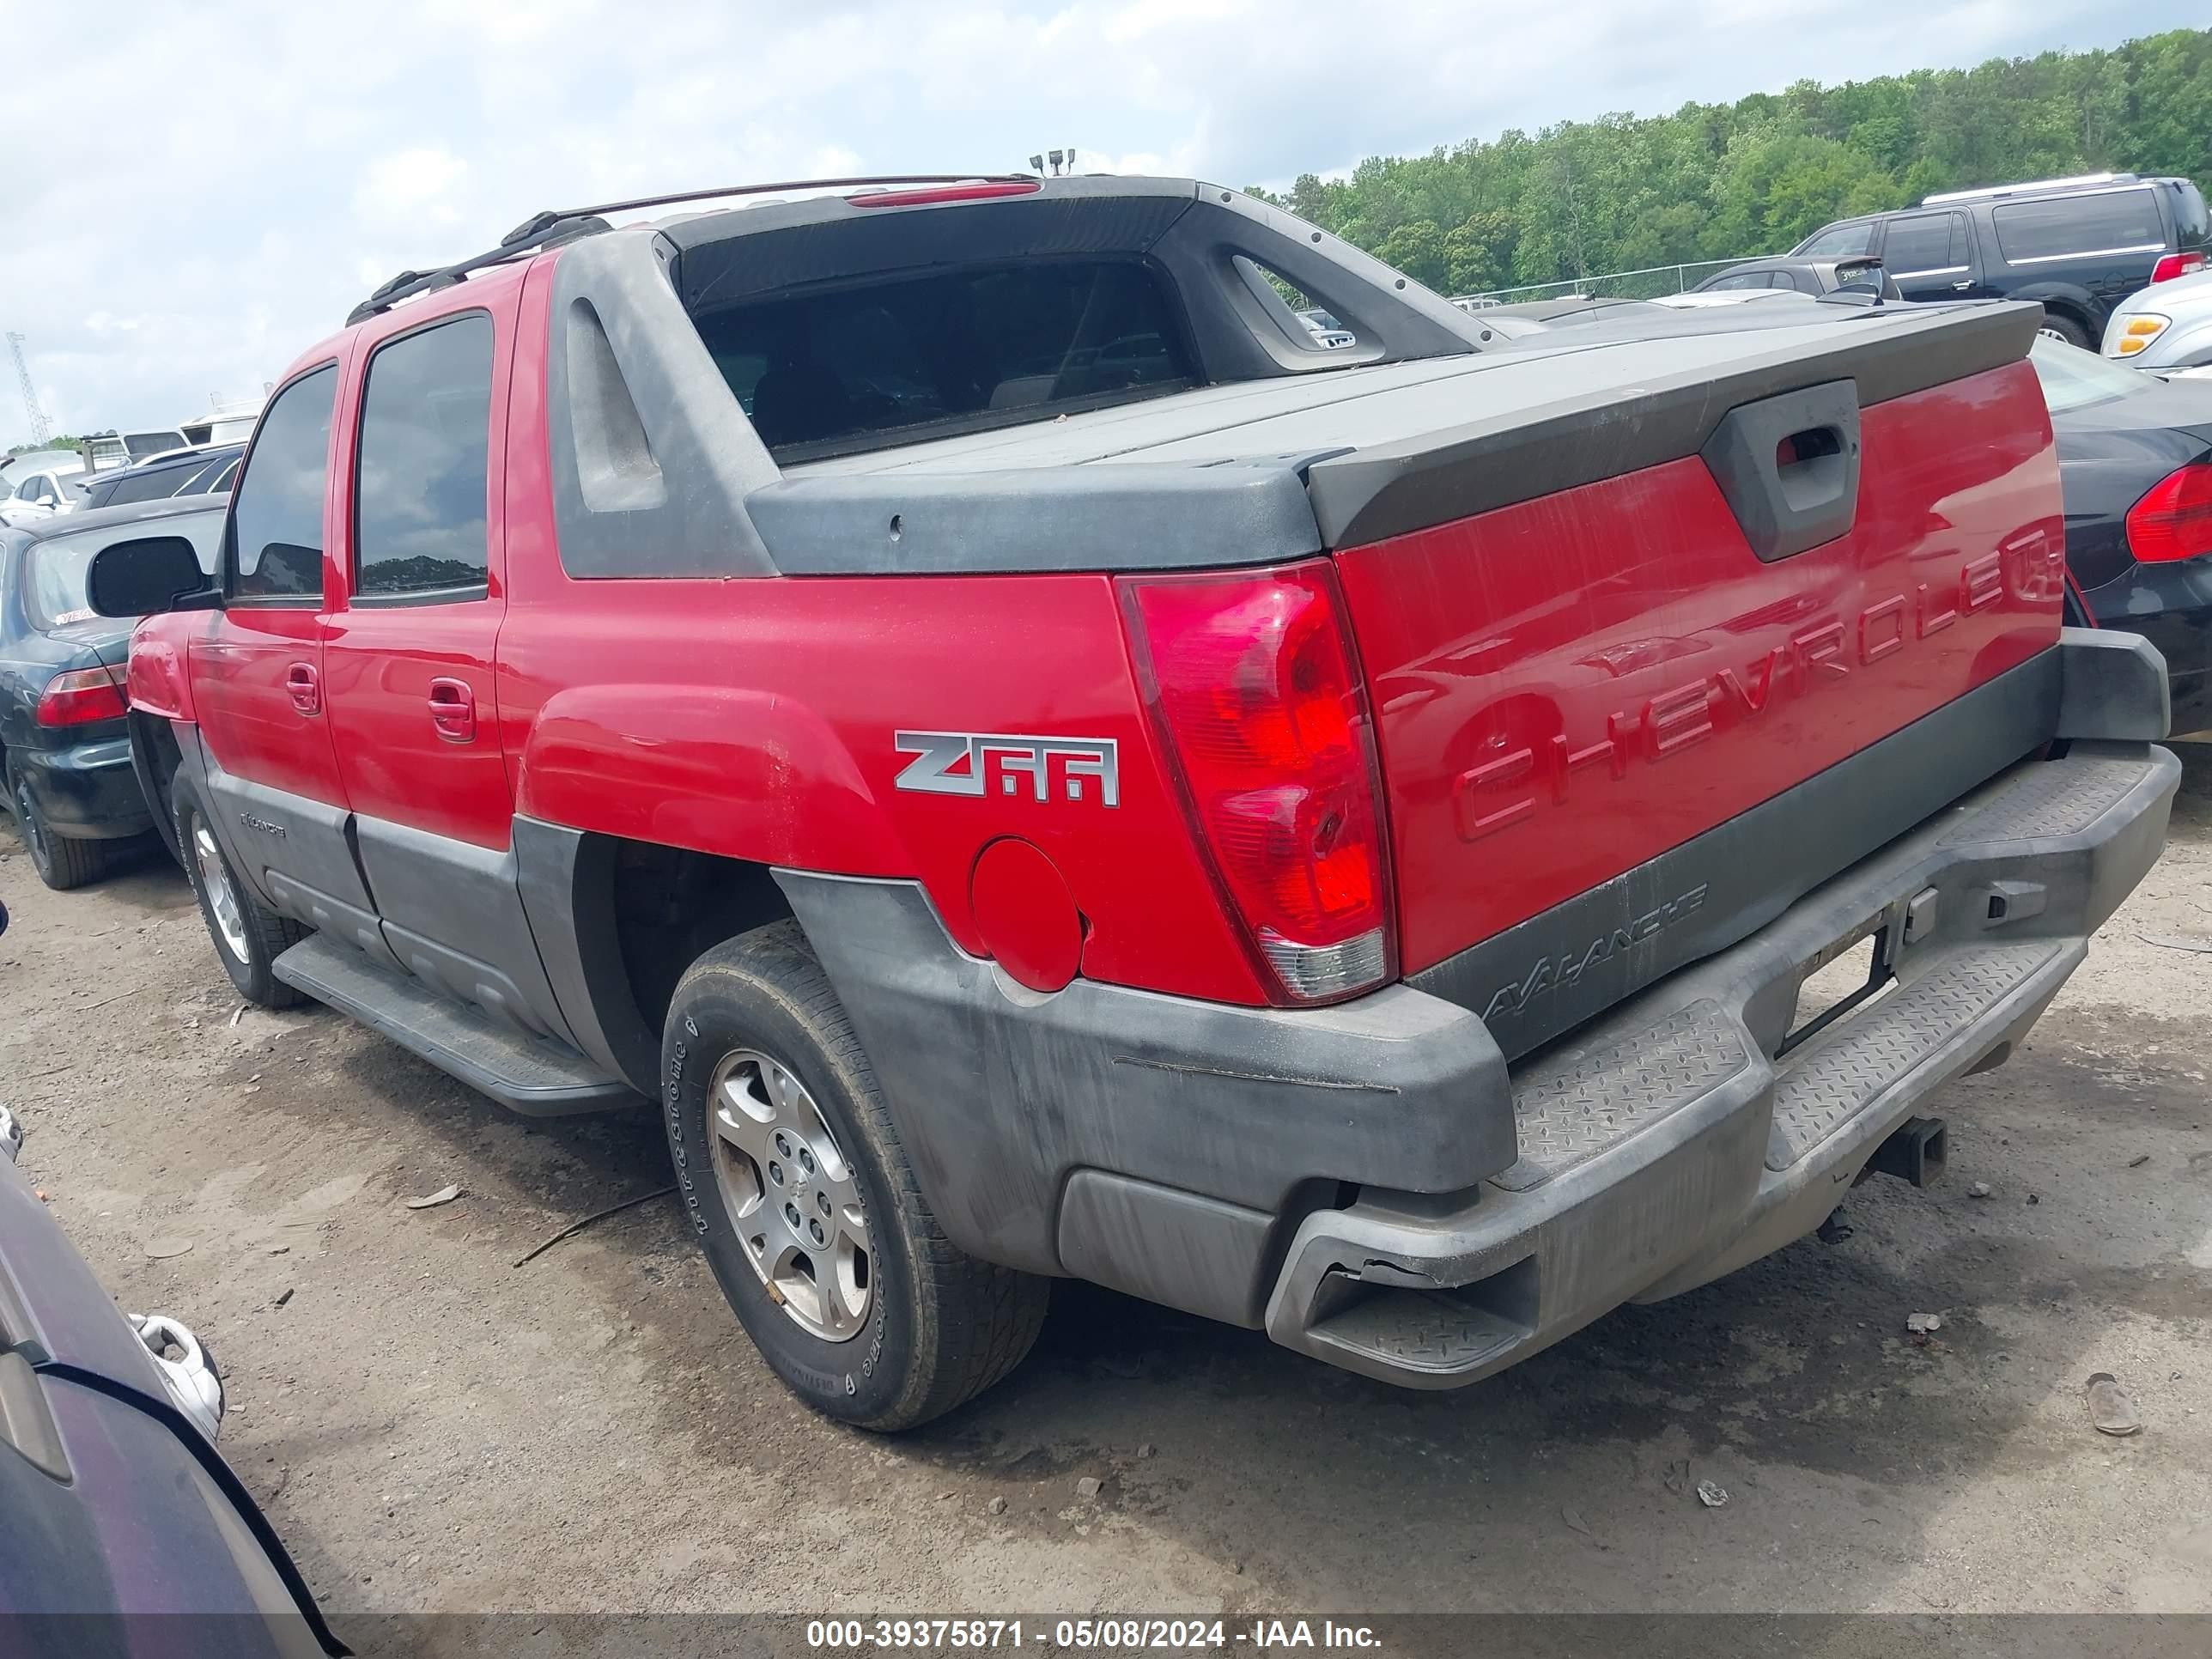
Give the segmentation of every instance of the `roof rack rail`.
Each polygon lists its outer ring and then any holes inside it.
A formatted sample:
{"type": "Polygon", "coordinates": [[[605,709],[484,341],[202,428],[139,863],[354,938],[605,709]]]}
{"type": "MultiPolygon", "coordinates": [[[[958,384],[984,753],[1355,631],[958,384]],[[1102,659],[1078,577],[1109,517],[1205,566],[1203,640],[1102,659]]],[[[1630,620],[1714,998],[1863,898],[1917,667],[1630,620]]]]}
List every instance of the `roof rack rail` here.
{"type": "Polygon", "coordinates": [[[428,270],[404,270],[380,286],[347,314],[348,326],[388,310],[403,300],[460,282],[473,271],[514,259],[522,254],[612,228],[603,219],[586,216],[552,219],[535,234],[511,234],[498,247],[447,266],[428,270]]]}
{"type": "Polygon", "coordinates": [[[737,196],[755,195],[814,189],[857,189],[914,185],[1011,183],[1034,180],[1032,173],[922,173],[809,179],[740,185],[646,197],[575,209],[542,211],[516,228],[502,241],[503,247],[536,235],[545,228],[566,219],[629,211],[737,196]]]}
{"type": "Polygon", "coordinates": [[[507,234],[495,249],[452,265],[428,270],[403,270],[375,290],[348,315],[348,325],[388,309],[401,300],[463,280],[470,272],[567,240],[611,228],[605,215],[726,198],[817,189],[887,189],[894,186],[1036,182],[1036,174],[965,173],[899,174],[811,179],[740,185],[639,198],[582,208],[542,210],[507,234]]]}
{"type": "Polygon", "coordinates": [[[2132,173],[2106,172],[1932,194],[1923,197],[1921,205],[1924,206],[2018,194],[2141,182],[2138,175],[2132,173]]]}

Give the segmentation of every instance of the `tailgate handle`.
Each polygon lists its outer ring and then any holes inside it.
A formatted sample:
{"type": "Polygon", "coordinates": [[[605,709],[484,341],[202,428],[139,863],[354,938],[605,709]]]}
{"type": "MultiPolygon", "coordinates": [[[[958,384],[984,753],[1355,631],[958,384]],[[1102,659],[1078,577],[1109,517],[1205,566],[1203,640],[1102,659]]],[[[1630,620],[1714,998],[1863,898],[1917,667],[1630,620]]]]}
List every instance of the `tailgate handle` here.
{"type": "Polygon", "coordinates": [[[1719,422],[1700,452],[1754,554],[1765,562],[1786,558],[1847,534],[1855,525],[1860,466],[1860,414],[1856,381],[1843,380],[1764,398],[1734,408],[1719,422]]]}

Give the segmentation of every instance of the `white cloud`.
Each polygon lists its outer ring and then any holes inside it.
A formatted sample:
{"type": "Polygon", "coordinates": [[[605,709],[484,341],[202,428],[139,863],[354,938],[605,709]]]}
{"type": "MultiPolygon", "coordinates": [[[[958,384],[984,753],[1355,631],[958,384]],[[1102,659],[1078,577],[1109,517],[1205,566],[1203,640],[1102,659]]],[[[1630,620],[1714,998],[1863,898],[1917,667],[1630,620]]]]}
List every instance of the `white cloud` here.
{"type": "MultiPolygon", "coordinates": [[[[1381,10],[1306,0],[817,0],[799,6],[724,0],[388,0],[374,7],[216,0],[184,10],[126,4],[93,52],[52,53],[37,75],[13,77],[0,104],[0,173],[9,184],[7,234],[0,237],[0,328],[23,331],[48,411],[64,428],[155,424],[260,387],[392,272],[479,252],[535,210],[741,180],[851,173],[1019,167],[1036,151],[1077,144],[1085,169],[1188,173],[1231,184],[1286,183],[1296,174],[1618,109],[1651,111],[1783,87],[1796,77],[1855,78],[2202,21],[2183,0],[2148,0],[2120,17],[2091,0],[1934,0],[1905,12],[1850,0],[1800,0],[1784,28],[1743,0],[1588,0],[1565,27],[1554,15],[1444,0],[1404,0],[1381,10]]],[[[0,447],[28,435],[11,384],[0,378],[0,447]]]]}
{"type": "Polygon", "coordinates": [[[455,222],[460,216],[451,198],[467,173],[468,164],[440,146],[409,148],[377,156],[363,169],[352,200],[356,218],[371,226],[428,214],[447,223],[455,222]]]}

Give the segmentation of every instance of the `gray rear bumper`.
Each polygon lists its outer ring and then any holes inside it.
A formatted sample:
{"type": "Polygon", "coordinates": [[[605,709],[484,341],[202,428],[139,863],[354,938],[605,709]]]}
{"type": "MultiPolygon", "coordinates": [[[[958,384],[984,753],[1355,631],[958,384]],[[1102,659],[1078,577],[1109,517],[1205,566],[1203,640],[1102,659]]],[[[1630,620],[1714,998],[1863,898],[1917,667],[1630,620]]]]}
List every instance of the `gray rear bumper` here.
{"type": "MultiPolygon", "coordinates": [[[[1669,1296],[1756,1258],[1818,1225],[1884,1137],[1943,1082],[2008,1055],[2160,849],[2179,765],[2153,741],[2165,732],[2164,665],[2140,640],[2068,630],[2062,647],[1868,751],[1869,767],[1897,766],[1923,790],[1922,727],[1976,732],[1934,785],[1960,797],[1931,817],[1907,817],[1824,865],[1809,829],[1856,793],[1894,781],[1838,767],[1798,787],[1758,830],[1804,836],[1758,910],[1689,966],[1641,961],[1672,934],[1635,946],[1648,984],[1559,1043],[1510,1064],[1488,1024],[1462,1003],[1404,982],[1334,1008],[1291,1011],[1205,1004],[1083,979],[1042,996],[958,949],[915,883],[775,872],[854,1024],[938,1224],[968,1253],[1034,1273],[1069,1274],[1270,1334],[1285,1346],[1393,1381],[1439,1388],[1476,1380],[1626,1301],[1669,1296]],[[1896,981],[1881,998],[1778,1060],[1803,979],[1846,946],[1888,927],[1896,981]],[[2034,747],[2039,732],[2072,742],[2069,755],[1990,772],[1990,757],[2034,747]]],[[[1643,867],[1621,878],[1621,921],[1662,894],[1643,867]]]]}
{"type": "Polygon", "coordinates": [[[1462,1386],[1526,1357],[1627,1300],[1656,1301],[1742,1266],[1819,1226],[1881,1143],[1942,1084],[2006,1059],[2086,953],[2087,941],[2159,854],[2180,767],[2166,750],[2143,744],[2079,744],[2064,760],[2026,763],[1810,895],[1742,945],[1674,976],[1513,1075],[1518,1161],[1463,1193],[1438,1196],[1364,1190],[1353,1203],[1310,1212],[1298,1224],[1267,1304],[1266,1328],[1277,1342],[1371,1376],[1422,1388],[1462,1386]],[[1778,1060],[1807,967],[1886,926],[1899,939],[1917,897],[1912,942],[1896,947],[1897,983],[1876,1000],[1778,1060]]]}

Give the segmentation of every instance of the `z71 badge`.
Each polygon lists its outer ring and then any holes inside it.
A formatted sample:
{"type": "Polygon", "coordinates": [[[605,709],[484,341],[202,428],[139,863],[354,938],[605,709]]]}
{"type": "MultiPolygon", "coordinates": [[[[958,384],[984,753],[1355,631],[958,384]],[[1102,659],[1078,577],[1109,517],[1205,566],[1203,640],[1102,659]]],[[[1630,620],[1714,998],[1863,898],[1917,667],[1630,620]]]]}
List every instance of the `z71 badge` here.
{"type": "Polygon", "coordinates": [[[1078,803],[1086,799],[1088,782],[1097,782],[1097,798],[1104,807],[1118,806],[1117,744],[1114,739],[951,732],[896,732],[894,739],[898,753],[916,757],[898,773],[894,787],[902,791],[980,798],[993,794],[1016,795],[1027,789],[1039,804],[1059,799],[1078,803]]]}

